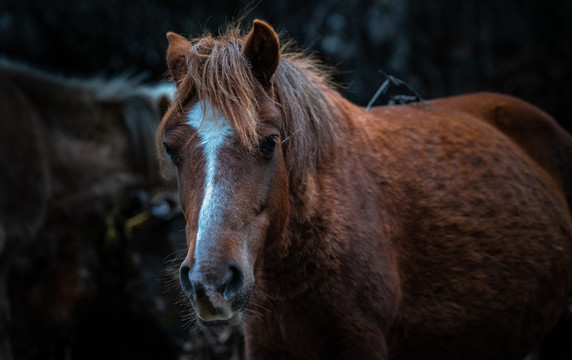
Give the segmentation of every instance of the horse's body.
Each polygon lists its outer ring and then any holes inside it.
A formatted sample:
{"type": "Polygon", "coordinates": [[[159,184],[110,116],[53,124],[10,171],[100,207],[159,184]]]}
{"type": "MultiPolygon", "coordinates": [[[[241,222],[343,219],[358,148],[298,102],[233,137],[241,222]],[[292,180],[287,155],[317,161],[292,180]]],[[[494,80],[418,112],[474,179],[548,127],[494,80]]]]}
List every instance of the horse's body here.
{"type": "Polygon", "coordinates": [[[157,183],[159,179],[149,142],[161,116],[161,106],[166,106],[172,94],[170,86],[155,87],[139,84],[139,80],[122,77],[108,80],[102,78],[86,79],[73,79],[46,73],[16,62],[0,59],[0,110],[2,115],[0,125],[0,174],[0,190],[6,194],[0,203],[0,232],[7,237],[32,238],[42,222],[48,205],[61,207],[94,199],[115,196],[122,188],[139,184],[157,183]]]}
{"type": "MultiPolygon", "coordinates": [[[[10,309],[7,285],[12,264],[18,263],[25,268],[20,270],[61,285],[49,289],[50,299],[65,298],[60,302],[50,305],[48,300],[41,299],[43,310],[47,313],[52,310],[60,322],[71,322],[73,310],[78,295],[87,288],[82,262],[88,256],[76,252],[85,248],[84,239],[77,234],[42,242],[37,239],[49,239],[51,235],[39,234],[49,219],[71,218],[70,214],[84,213],[96,202],[112,201],[129,188],[151,187],[160,183],[151,140],[161,117],[161,105],[171,100],[172,86],[143,86],[138,80],[121,77],[112,80],[98,79],[73,79],[54,75],[11,61],[0,59],[0,359],[11,359],[9,332],[10,314],[17,312],[30,317],[31,310],[26,307],[30,298],[22,298],[10,309]],[[51,278],[57,267],[53,263],[41,269],[33,268],[34,260],[27,257],[31,254],[41,254],[40,249],[64,253],[66,259],[75,256],[76,266],[58,278],[51,278]]],[[[45,326],[57,334],[58,324],[51,322],[45,326]]],[[[39,330],[34,325],[20,323],[18,327],[39,330]]],[[[47,295],[38,290],[33,296],[47,295]]],[[[24,287],[20,284],[11,284],[19,289],[24,287]]],[[[26,350],[34,349],[31,343],[26,350]]],[[[27,291],[24,296],[33,297],[27,291]]],[[[27,285],[30,292],[33,285],[27,285]]]]}
{"type": "Polygon", "coordinates": [[[202,325],[235,325],[244,317],[248,358],[463,359],[520,359],[546,335],[566,309],[572,281],[572,223],[570,205],[572,193],[572,138],[546,114],[523,101],[503,95],[475,94],[401,106],[372,108],[369,112],[348,102],[328,86],[306,60],[286,55],[279,57],[277,39],[269,25],[257,21],[246,39],[231,34],[218,40],[207,38],[192,43],[172,33],[167,58],[180,98],[164,118],[158,136],[178,168],[179,189],[187,223],[188,256],[181,266],[181,282],[202,325]],[[254,96],[256,146],[249,148],[247,102],[233,87],[249,88],[254,96]],[[231,49],[236,49],[247,64],[253,82],[237,83],[249,74],[227,75],[239,60],[229,61],[231,49]]]}

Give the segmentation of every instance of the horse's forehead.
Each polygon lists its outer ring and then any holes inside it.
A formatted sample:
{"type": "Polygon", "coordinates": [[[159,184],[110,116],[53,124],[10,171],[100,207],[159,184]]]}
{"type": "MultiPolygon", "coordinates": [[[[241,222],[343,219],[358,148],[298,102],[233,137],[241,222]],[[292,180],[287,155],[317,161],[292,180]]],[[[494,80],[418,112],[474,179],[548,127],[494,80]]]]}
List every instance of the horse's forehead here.
{"type": "Polygon", "coordinates": [[[191,126],[197,131],[200,141],[206,152],[217,152],[224,142],[226,138],[233,135],[234,131],[228,119],[221,113],[219,109],[211,105],[209,101],[199,101],[188,112],[186,124],[191,126]]]}

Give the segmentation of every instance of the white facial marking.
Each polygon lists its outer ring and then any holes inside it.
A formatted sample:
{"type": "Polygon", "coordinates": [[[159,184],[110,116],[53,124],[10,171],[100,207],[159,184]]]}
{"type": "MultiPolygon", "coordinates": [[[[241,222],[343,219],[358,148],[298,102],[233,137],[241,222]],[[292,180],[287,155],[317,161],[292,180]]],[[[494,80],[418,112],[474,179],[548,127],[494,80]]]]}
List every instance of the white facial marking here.
{"type": "Polygon", "coordinates": [[[197,237],[195,247],[195,259],[197,256],[200,240],[206,236],[209,227],[218,225],[221,220],[219,214],[226,204],[226,193],[225,189],[215,184],[215,177],[218,166],[218,153],[226,137],[233,134],[233,130],[228,120],[215,108],[213,114],[213,108],[208,101],[201,101],[194,105],[192,109],[189,111],[187,124],[197,130],[206,160],[205,174],[206,174],[203,200],[199,214],[198,229],[197,237]]]}

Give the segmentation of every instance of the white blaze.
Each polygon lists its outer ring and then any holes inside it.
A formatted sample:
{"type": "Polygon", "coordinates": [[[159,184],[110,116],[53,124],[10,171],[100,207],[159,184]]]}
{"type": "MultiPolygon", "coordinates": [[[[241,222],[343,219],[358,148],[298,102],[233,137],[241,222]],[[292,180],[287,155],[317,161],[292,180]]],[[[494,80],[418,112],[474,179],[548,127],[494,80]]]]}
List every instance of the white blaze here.
{"type": "Polygon", "coordinates": [[[197,130],[200,141],[206,160],[205,172],[206,174],[204,185],[204,195],[199,214],[198,229],[195,247],[195,259],[200,245],[201,239],[207,235],[209,227],[217,225],[221,220],[219,214],[226,204],[226,190],[220,186],[215,184],[215,178],[218,167],[218,153],[226,138],[234,132],[228,120],[222,116],[219,110],[215,108],[213,114],[213,108],[208,101],[201,101],[194,105],[192,109],[189,111],[187,124],[197,130]]]}

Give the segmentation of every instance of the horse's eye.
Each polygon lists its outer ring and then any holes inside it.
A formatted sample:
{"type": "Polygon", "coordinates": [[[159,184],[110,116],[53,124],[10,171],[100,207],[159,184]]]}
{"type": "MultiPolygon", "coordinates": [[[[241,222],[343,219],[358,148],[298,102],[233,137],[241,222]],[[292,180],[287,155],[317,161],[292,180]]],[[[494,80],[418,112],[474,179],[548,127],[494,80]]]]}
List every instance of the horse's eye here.
{"type": "Polygon", "coordinates": [[[166,153],[169,155],[173,163],[177,163],[179,159],[179,155],[178,153],[174,151],[164,143],[163,145],[164,145],[166,153]]]}
{"type": "Polygon", "coordinates": [[[277,138],[277,136],[269,136],[262,141],[259,146],[259,150],[262,154],[266,155],[270,155],[274,152],[277,138]]]}

